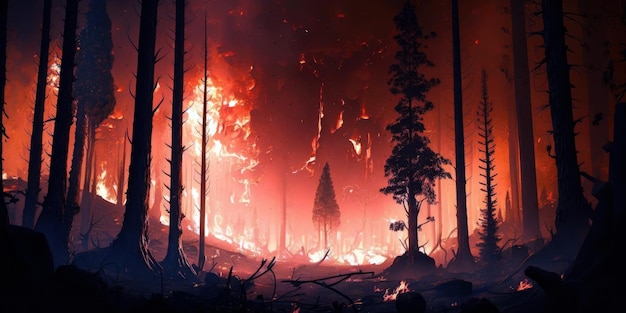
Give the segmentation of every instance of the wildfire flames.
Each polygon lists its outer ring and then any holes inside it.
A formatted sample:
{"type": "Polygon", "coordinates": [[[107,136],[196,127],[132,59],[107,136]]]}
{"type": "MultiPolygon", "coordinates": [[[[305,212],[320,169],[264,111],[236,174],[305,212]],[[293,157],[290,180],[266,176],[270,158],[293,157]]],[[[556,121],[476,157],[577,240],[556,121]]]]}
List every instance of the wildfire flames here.
{"type": "MultiPolygon", "coordinates": [[[[395,301],[398,295],[404,293],[408,292],[410,291],[408,285],[406,281],[402,280],[398,286],[394,289],[391,292],[390,289],[385,289],[385,291],[383,295],[383,301],[386,302],[395,301]]],[[[377,288],[375,288],[374,292],[381,292],[382,290],[383,289],[377,288]]]]}
{"type": "Polygon", "coordinates": [[[533,288],[533,284],[527,279],[523,279],[523,280],[519,282],[519,284],[516,289],[516,291],[521,291],[533,288]]]}

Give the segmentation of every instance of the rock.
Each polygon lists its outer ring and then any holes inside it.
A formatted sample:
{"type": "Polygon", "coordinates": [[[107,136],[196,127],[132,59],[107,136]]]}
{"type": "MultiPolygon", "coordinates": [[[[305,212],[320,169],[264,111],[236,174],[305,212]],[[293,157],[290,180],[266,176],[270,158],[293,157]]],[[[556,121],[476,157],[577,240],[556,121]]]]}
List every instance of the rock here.
{"type": "Polygon", "coordinates": [[[411,291],[411,292],[402,293],[397,295],[396,302],[396,313],[422,313],[426,312],[426,301],[420,293],[411,291]]]}

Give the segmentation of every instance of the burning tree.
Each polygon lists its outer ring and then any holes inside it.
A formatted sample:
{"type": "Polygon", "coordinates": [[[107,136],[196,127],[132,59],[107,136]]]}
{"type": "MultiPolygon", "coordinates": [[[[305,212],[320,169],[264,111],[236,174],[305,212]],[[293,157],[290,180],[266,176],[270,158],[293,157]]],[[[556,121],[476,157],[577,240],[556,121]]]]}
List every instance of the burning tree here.
{"type": "Polygon", "coordinates": [[[401,48],[395,55],[396,63],[391,65],[389,72],[393,75],[389,82],[391,94],[402,96],[394,109],[400,116],[385,128],[391,133],[394,146],[391,154],[384,165],[384,174],[388,179],[388,185],[379,190],[385,194],[392,194],[397,203],[402,204],[408,217],[409,244],[408,249],[409,259],[413,260],[418,253],[418,217],[421,206],[424,200],[434,204],[436,196],[434,188],[436,180],[440,178],[450,178],[450,174],[442,168],[451,162],[429,147],[430,140],[424,135],[425,127],[423,123],[423,115],[434,108],[433,103],[426,99],[426,93],[433,87],[439,85],[439,80],[435,78],[426,78],[423,73],[418,71],[421,66],[433,67],[434,65],[421,50],[423,46],[421,41],[430,37],[423,34],[422,30],[418,23],[414,6],[407,0],[402,10],[394,19],[398,33],[393,37],[401,48]]]}
{"type": "Polygon", "coordinates": [[[341,214],[336,199],[335,192],[331,178],[329,164],[325,162],[316,192],[313,210],[313,221],[314,225],[318,231],[318,244],[321,240],[321,236],[323,233],[324,249],[328,249],[328,234],[339,226],[341,222],[340,219],[341,214]]]}
{"type": "MultiPolygon", "coordinates": [[[[91,0],[86,21],[86,27],[79,33],[79,44],[80,48],[77,52],[76,81],[74,85],[74,92],[77,102],[75,137],[68,191],[68,205],[72,206],[78,210],[78,192],[82,166],[84,155],[85,139],[88,139],[83,191],[83,201],[91,195],[90,189],[94,157],[95,130],[112,112],[116,102],[114,94],[115,87],[111,73],[113,62],[111,30],[111,22],[106,10],[106,0],[91,0]]],[[[86,233],[91,221],[91,202],[81,201],[81,232],[86,233]]],[[[83,238],[83,247],[87,248],[88,238],[83,238]]]]}
{"type": "Polygon", "coordinates": [[[478,115],[479,145],[483,146],[478,150],[485,155],[479,159],[483,165],[478,167],[484,172],[479,175],[485,180],[479,183],[484,187],[480,189],[485,193],[484,207],[481,211],[482,215],[480,219],[480,228],[479,232],[481,241],[477,245],[480,249],[480,258],[483,263],[488,264],[501,258],[501,250],[497,243],[502,239],[498,233],[499,223],[496,217],[496,210],[495,208],[497,203],[495,189],[496,184],[493,181],[497,174],[494,172],[495,166],[494,158],[495,150],[495,139],[493,133],[493,128],[491,114],[493,110],[492,104],[488,101],[487,82],[487,74],[483,68],[481,81],[482,85],[482,98],[479,106],[478,115]]]}

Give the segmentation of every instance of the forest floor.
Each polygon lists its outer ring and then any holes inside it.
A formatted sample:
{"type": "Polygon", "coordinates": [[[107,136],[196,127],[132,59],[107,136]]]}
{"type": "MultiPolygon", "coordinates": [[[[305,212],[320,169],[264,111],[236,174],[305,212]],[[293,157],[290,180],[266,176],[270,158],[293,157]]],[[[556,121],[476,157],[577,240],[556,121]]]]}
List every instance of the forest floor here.
{"type": "MultiPolygon", "coordinates": [[[[303,257],[278,259],[270,272],[250,281],[242,294],[237,288],[231,288],[229,297],[243,303],[245,307],[236,309],[226,304],[210,311],[280,312],[369,312],[373,313],[396,312],[396,304],[389,294],[413,291],[420,293],[426,301],[426,312],[472,312],[462,310],[463,304],[474,299],[487,299],[501,312],[541,312],[546,303],[546,293],[523,274],[525,264],[509,262],[493,267],[468,273],[452,273],[442,268],[416,279],[397,277],[392,280],[381,275],[391,264],[393,259],[379,265],[352,266],[327,260],[317,264],[311,263],[303,257]],[[462,280],[471,283],[470,289],[454,283],[462,280]],[[296,279],[300,284],[287,282],[296,279]]],[[[163,299],[172,299],[171,303],[182,301],[174,299],[183,297],[187,303],[203,299],[215,302],[226,294],[215,294],[219,288],[208,288],[207,271],[214,274],[215,286],[226,286],[230,269],[236,281],[244,281],[253,275],[260,266],[263,258],[250,256],[237,252],[236,248],[214,239],[206,244],[207,261],[200,275],[200,283],[166,281],[159,284],[108,279],[107,284],[135,296],[141,296],[147,299],[158,295],[163,299]]],[[[157,260],[163,260],[167,246],[167,226],[151,224],[150,250],[157,260]]],[[[183,246],[189,263],[197,263],[198,241],[184,235],[183,246]]],[[[109,226],[93,232],[100,235],[103,247],[115,232],[115,226],[109,226]]],[[[564,269],[564,265],[554,264],[549,270],[560,271],[564,269]]]]}
{"type": "MultiPolygon", "coordinates": [[[[416,279],[400,274],[392,278],[382,274],[395,261],[391,259],[379,265],[352,266],[328,260],[315,264],[302,256],[277,259],[270,272],[252,280],[243,290],[237,289],[234,282],[244,281],[254,274],[262,262],[262,258],[243,254],[237,251],[237,247],[213,238],[206,243],[206,262],[198,283],[179,281],[144,282],[109,276],[104,278],[107,288],[117,295],[111,301],[125,302],[120,300],[120,292],[124,299],[133,298],[132,305],[116,304],[119,312],[137,312],[137,301],[160,299],[151,307],[150,312],[300,312],[369,312],[374,313],[397,312],[396,303],[390,295],[410,291],[421,293],[426,302],[426,312],[479,312],[463,309],[463,304],[478,299],[488,299],[501,313],[542,312],[546,305],[547,297],[543,290],[525,276],[524,269],[529,265],[538,265],[547,270],[562,274],[568,265],[558,261],[541,264],[522,263],[523,260],[512,261],[506,254],[503,261],[495,266],[469,272],[453,273],[441,267],[416,279]],[[166,301],[171,310],[162,309],[166,301]],[[231,269],[233,279],[228,282],[228,276],[231,269]],[[210,310],[199,310],[198,307],[206,308],[208,302],[210,310]],[[194,303],[201,305],[190,311],[194,303]],[[469,289],[463,282],[471,283],[469,289]],[[225,302],[219,297],[231,299],[225,302]]],[[[89,249],[108,246],[121,228],[122,210],[112,205],[102,211],[109,211],[93,228],[89,249]]],[[[163,260],[167,247],[167,227],[152,218],[149,225],[150,237],[149,248],[156,260],[163,260]]],[[[198,240],[188,232],[183,234],[183,248],[190,263],[197,263],[198,240]]],[[[72,236],[75,249],[80,252],[80,218],[76,218],[72,236]]],[[[81,268],[94,272],[100,269],[82,264],[81,268]]]]}

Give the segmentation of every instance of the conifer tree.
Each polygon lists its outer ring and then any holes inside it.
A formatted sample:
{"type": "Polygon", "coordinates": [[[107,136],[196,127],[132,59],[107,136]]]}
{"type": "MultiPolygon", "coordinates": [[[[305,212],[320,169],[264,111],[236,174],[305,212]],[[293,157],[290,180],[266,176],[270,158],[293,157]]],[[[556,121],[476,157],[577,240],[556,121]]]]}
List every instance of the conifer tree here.
{"type": "Polygon", "coordinates": [[[342,221],[340,220],[341,214],[337,202],[334,188],[330,173],[330,168],[328,163],[325,163],[316,192],[313,209],[313,217],[312,217],[314,225],[318,231],[323,237],[324,248],[328,249],[328,235],[333,231],[335,231],[342,221]]]}
{"type": "Polygon", "coordinates": [[[429,147],[430,141],[424,134],[425,128],[423,121],[425,113],[435,108],[433,103],[426,98],[427,92],[433,87],[439,85],[439,80],[435,78],[427,78],[419,70],[421,66],[433,67],[434,65],[422,50],[425,45],[421,42],[430,37],[424,34],[418,23],[414,5],[410,2],[406,1],[402,10],[394,19],[397,33],[394,37],[400,48],[395,55],[396,62],[390,66],[389,73],[393,76],[388,82],[391,94],[401,96],[394,109],[399,115],[393,123],[387,125],[386,129],[391,133],[393,146],[391,154],[384,165],[384,174],[388,179],[388,185],[379,190],[385,194],[391,194],[396,202],[403,205],[408,218],[408,252],[410,261],[418,252],[418,217],[421,206],[424,200],[434,204],[436,198],[434,186],[438,178],[450,178],[450,174],[442,168],[451,162],[429,147]]]}
{"type": "Polygon", "coordinates": [[[482,85],[482,98],[479,106],[478,115],[479,145],[482,147],[478,149],[484,156],[478,160],[483,164],[478,167],[483,172],[479,175],[484,179],[479,183],[483,186],[480,190],[485,193],[484,208],[481,209],[480,228],[479,232],[480,238],[480,242],[476,244],[480,249],[479,253],[481,262],[485,264],[489,264],[501,258],[501,250],[497,243],[502,239],[498,232],[499,226],[499,222],[496,216],[496,206],[497,204],[494,179],[496,175],[494,158],[495,150],[495,140],[491,115],[493,108],[488,98],[487,79],[486,71],[483,68],[481,81],[482,85]]]}

